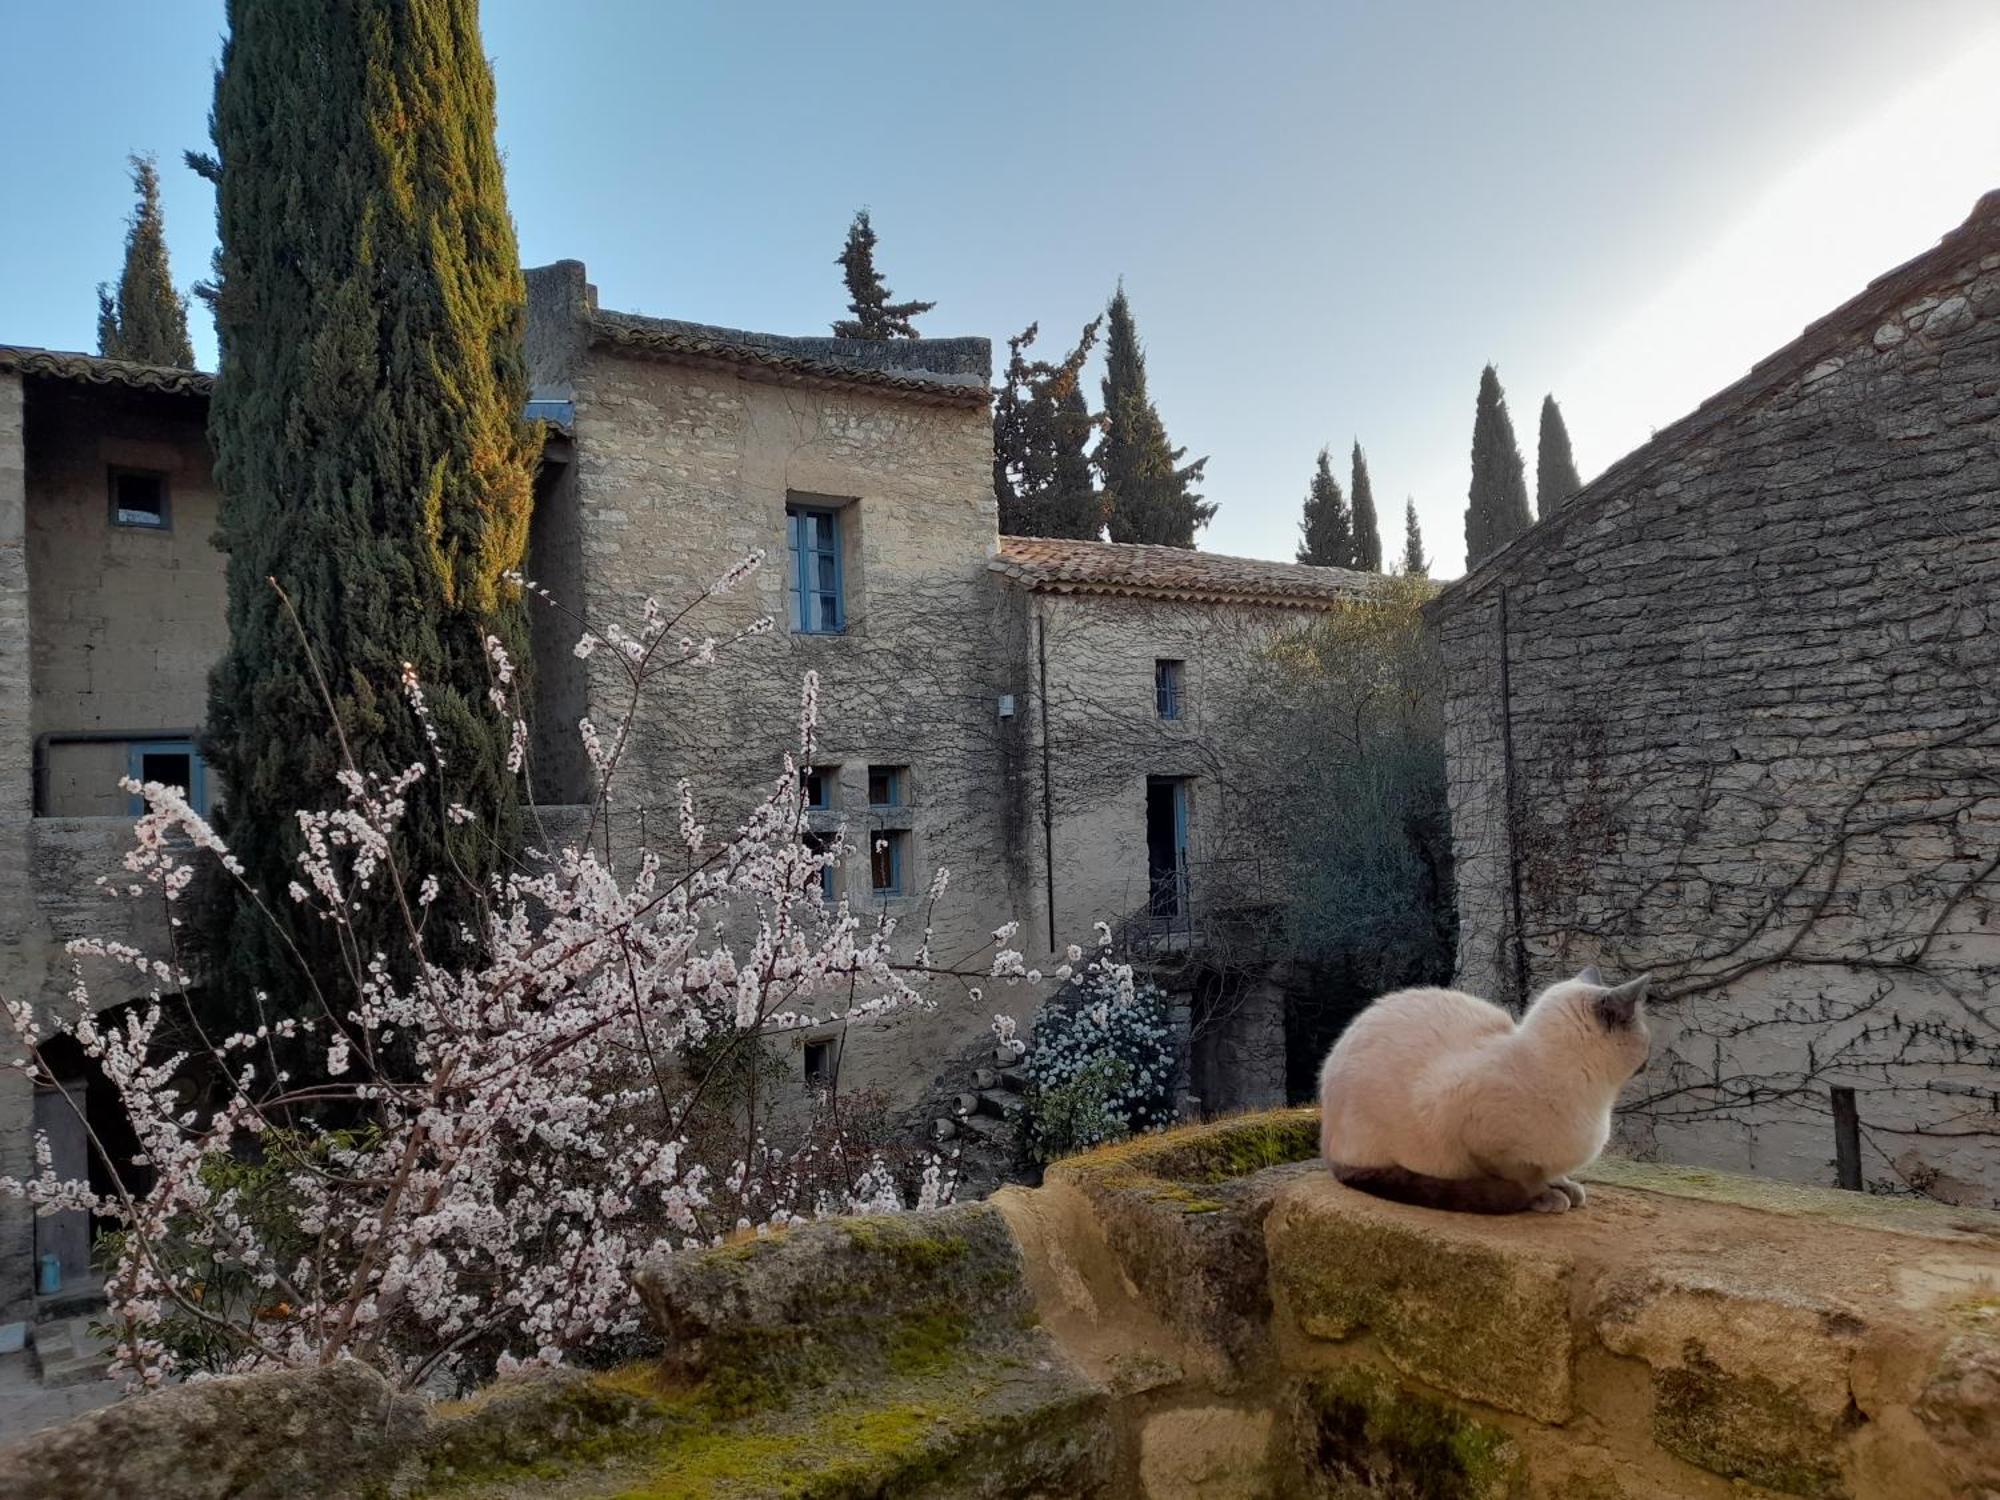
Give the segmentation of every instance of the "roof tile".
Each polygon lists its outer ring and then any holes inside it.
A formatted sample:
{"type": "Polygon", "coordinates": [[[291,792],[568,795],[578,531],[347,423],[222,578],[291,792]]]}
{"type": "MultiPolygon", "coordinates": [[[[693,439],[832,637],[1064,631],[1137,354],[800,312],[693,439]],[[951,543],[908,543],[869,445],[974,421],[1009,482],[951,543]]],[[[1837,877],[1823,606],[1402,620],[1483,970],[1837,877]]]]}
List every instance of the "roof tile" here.
{"type": "Polygon", "coordinates": [[[1175,547],[1052,538],[1003,536],[990,568],[1037,591],[1110,594],[1212,603],[1239,603],[1322,610],[1369,595],[1376,575],[1343,569],[1226,556],[1175,547]]]}

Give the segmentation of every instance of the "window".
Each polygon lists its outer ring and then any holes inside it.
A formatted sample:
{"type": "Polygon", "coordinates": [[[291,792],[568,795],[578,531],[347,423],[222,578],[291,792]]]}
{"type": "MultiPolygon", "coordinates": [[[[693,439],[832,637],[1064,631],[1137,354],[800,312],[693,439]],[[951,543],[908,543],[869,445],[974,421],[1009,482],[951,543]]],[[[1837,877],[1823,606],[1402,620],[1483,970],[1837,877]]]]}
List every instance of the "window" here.
{"type": "Polygon", "coordinates": [[[1176,659],[1156,659],[1156,705],[1158,717],[1164,720],[1176,720],[1181,717],[1183,688],[1184,662],[1176,659]]]}
{"type": "Polygon", "coordinates": [[[1147,848],[1149,883],[1149,915],[1157,920],[1173,920],[1186,916],[1188,896],[1188,783],[1182,778],[1153,778],[1147,781],[1147,848]]]}
{"type": "Polygon", "coordinates": [[[870,765],[868,772],[868,802],[871,807],[890,808],[903,806],[906,800],[908,771],[907,766],[887,765],[870,765]]]}
{"type": "Polygon", "coordinates": [[[812,810],[827,810],[834,806],[838,780],[839,767],[834,766],[804,768],[801,772],[802,799],[806,808],[812,810]]]}
{"type": "Polygon", "coordinates": [[[834,1044],[831,1040],[806,1042],[804,1046],[804,1076],[807,1087],[815,1091],[831,1089],[834,1081],[834,1044]]]}
{"type": "Polygon", "coordinates": [[[837,509],[791,504],[787,506],[788,539],[792,568],[790,588],[790,614],[792,630],[802,633],[841,633],[845,626],[841,571],[840,518],[837,509]]]}
{"type": "Polygon", "coordinates": [[[165,530],[170,529],[170,515],[166,475],[154,472],[113,468],[109,472],[110,518],[114,526],[127,528],[165,530]]]}
{"type": "MultiPolygon", "coordinates": [[[[132,743],[128,748],[128,777],[141,782],[155,782],[179,788],[195,811],[204,816],[208,814],[205,768],[193,742],[188,739],[132,743]]],[[[135,817],[145,811],[144,798],[133,796],[129,809],[135,817]]]]}
{"type": "Polygon", "coordinates": [[[887,896],[904,894],[907,874],[908,830],[877,830],[870,834],[871,848],[870,869],[871,889],[874,894],[887,896]]]}
{"type": "Polygon", "coordinates": [[[824,860],[835,850],[836,840],[834,834],[818,831],[806,831],[803,836],[803,845],[824,861],[815,866],[808,877],[817,876],[821,901],[829,907],[838,905],[837,878],[837,865],[824,860]]]}

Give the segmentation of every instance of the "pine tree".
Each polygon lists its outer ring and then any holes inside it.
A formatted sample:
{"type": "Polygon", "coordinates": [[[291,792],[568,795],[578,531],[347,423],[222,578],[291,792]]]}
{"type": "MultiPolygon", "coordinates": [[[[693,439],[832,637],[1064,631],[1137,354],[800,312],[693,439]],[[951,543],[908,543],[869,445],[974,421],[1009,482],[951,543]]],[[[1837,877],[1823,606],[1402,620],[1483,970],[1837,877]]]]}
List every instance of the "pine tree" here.
{"type": "Polygon", "coordinates": [[[187,300],[175,291],[169,266],[156,165],[153,157],[133,155],[129,160],[138,201],[128,225],[123,268],[115,294],[107,282],[98,286],[98,329],[99,351],[104,356],[151,364],[193,368],[194,358],[187,322],[187,300]]]}
{"type": "Polygon", "coordinates": [[[1347,502],[1331,470],[1329,449],[1322,447],[1304,504],[1300,525],[1301,541],[1295,554],[1297,562],[1309,565],[1353,568],[1355,555],[1352,521],[1347,502]]]}
{"type": "Polygon", "coordinates": [[[1361,570],[1379,573],[1382,569],[1382,543],[1365,456],[1357,440],[1353,444],[1351,459],[1351,502],[1354,566],[1361,570]]]}
{"type": "Polygon", "coordinates": [[[1554,396],[1547,395],[1542,406],[1540,418],[1536,496],[1537,517],[1544,520],[1559,509],[1583,487],[1575,465],[1570,439],[1554,396]]]}
{"type": "Polygon", "coordinates": [[[1496,371],[1489,363],[1482,373],[1477,403],[1472,449],[1472,474],[1465,522],[1468,570],[1531,525],[1523,464],[1496,371]]]}
{"type": "Polygon", "coordinates": [[[1406,534],[1402,565],[1402,573],[1406,576],[1417,577],[1428,576],[1428,562],[1425,556],[1420,528],[1413,499],[1406,499],[1406,534]]]}
{"type": "Polygon", "coordinates": [[[1096,539],[1103,528],[1103,504],[1086,449],[1096,425],[1082,396],[1080,372],[1096,340],[1102,319],[1085,326],[1077,346],[1059,363],[1028,359],[1026,352],[1038,334],[1038,324],[1009,340],[1010,362],[994,401],[994,482],[1002,534],[1096,539]]]}
{"type": "Polygon", "coordinates": [[[831,326],[836,337],[873,341],[920,337],[911,319],[933,309],[936,303],[915,301],[890,303],[890,293],[873,263],[877,239],[866,208],[856,213],[837,264],[842,265],[852,319],[838,320],[831,326]]]}
{"type": "Polygon", "coordinates": [[[1109,534],[1113,541],[1193,547],[1195,532],[1209,521],[1217,507],[1203,502],[1198,489],[1207,458],[1181,464],[1186,449],[1171,446],[1158,413],[1148,395],[1144,355],[1122,284],[1108,307],[1107,363],[1102,385],[1105,434],[1094,455],[1103,483],[1109,534]]]}
{"type": "Polygon", "coordinates": [[[510,724],[490,706],[489,633],[525,667],[523,606],[507,574],[523,560],[530,508],[534,434],[525,422],[524,285],[494,137],[496,102],[472,0],[232,0],[211,119],[218,187],[220,365],[209,424],[221,501],[218,541],[227,553],[228,649],[211,676],[207,753],[224,782],[224,831],[270,915],[245,904],[219,914],[218,992],[226,1008],[243,1015],[260,989],[276,1011],[310,1009],[312,987],[338,988],[360,954],[409,951],[392,881],[378,874],[376,924],[341,930],[307,916],[287,897],[301,836],[292,811],[337,805],[338,733],[363,773],[391,776],[419,762],[431,769],[413,788],[392,857],[406,882],[435,873],[444,889],[424,920],[425,946],[448,959],[476,910],[478,886],[514,847],[521,779],[509,764],[510,724]],[[419,678],[438,741],[435,755],[403,684],[406,662],[419,678]]]}

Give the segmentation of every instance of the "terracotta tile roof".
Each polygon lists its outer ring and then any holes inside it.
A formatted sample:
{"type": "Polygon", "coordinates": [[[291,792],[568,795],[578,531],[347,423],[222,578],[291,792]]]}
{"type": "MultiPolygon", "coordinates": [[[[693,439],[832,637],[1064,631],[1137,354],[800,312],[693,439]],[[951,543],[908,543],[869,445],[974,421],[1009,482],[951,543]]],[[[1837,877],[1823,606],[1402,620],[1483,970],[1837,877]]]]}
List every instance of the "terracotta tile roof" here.
{"type": "Polygon", "coordinates": [[[193,369],[145,364],[78,353],[24,346],[0,345],[0,371],[99,385],[115,385],[176,395],[207,397],[213,389],[213,375],[193,369]]]}
{"type": "Polygon", "coordinates": [[[1033,590],[1054,592],[1111,594],[1210,603],[1239,603],[1322,610],[1364,596],[1372,590],[1374,575],[1342,569],[1233,557],[1174,547],[1004,535],[989,568],[1033,590]]]}
{"type": "Polygon", "coordinates": [[[925,404],[980,408],[989,402],[990,346],[984,338],[899,341],[877,346],[854,340],[792,338],[600,310],[589,318],[590,344],[700,368],[717,369],[772,383],[820,388],[860,386],[884,391],[925,404]],[[917,361],[933,357],[940,368],[921,368],[917,361]]]}

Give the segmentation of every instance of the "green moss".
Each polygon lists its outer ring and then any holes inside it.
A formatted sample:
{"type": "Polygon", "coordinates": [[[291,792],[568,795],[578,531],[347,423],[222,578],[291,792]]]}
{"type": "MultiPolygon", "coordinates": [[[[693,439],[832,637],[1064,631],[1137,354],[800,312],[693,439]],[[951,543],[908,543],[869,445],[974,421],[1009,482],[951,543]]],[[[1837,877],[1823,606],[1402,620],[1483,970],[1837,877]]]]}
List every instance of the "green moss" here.
{"type": "Polygon", "coordinates": [[[934,1228],[917,1215],[856,1217],[839,1221],[840,1230],[856,1248],[886,1254],[900,1271],[919,1276],[930,1276],[967,1257],[970,1247],[963,1235],[934,1228]]]}
{"type": "Polygon", "coordinates": [[[1860,1419],[1854,1411],[1831,1432],[1795,1393],[1762,1376],[1732,1376],[1721,1369],[1696,1339],[1685,1343],[1682,1367],[1658,1371],[1654,1377],[1654,1438],[1664,1448],[1701,1467],[1730,1478],[1741,1478],[1788,1495],[1829,1498],[1841,1494],[1839,1442],[1860,1419]]]}
{"type": "Polygon", "coordinates": [[[1172,1205],[1189,1214],[1204,1214],[1222,1211],[1228,1205],[1218,1200],[1197,1194],[1191,1187],[1178,1183],[1170,1183],[1156,1186],[1147,1191],[1151,1201],[1172,1205]]]}
{"type": "Polygon", "coordinates": [[[1310,1108],[1251,1114],[1134,1138],[1073,1157],[1060,1164],[1063,1169],[1213,1186],[1241,1178],[1269,1167],[1311,1159],[1318,1150],[1318,1117],[1310,1108]]]}
{"type": "Polygon", "coordinates": [[[899,1375],[912,1376],[931,1374],[947,1365],[970,1336],[971,1328],[967,1319],[957,1314],[935,1313],[906,1320],[892,1332],[886,1343],[886,1360],[890,1369],[899,1375]]]}
{"type": "Polygon", "coordinates": [[[1271,1221],[1270,1275],[1298,1329],[1309,1337],[1338,1342],[1365,1330],[1373,1333],[1400,1369],[1459,1396],[1554,1423],[1568,1419],[1571,1396],[1570,1275],[1565,1263],[1445,1232],[1432,1224],[1377,1217],[1300,1214],[1271,1221]]]}
{"type": "Polygon", "coordinates": [[[1327,1495],[1392,1493],[1413,1500],[1495,1500],[1514,1491],[1521,1473],[1521,1456],[1505,1432],[1478,1421],[1440,1401],[1402,1389],[1374,1373],[1356,1369],[1313,1378],[1302,1385],[1298,1401],[1297,1442],[1309,1492],[1327,1495]]]}

